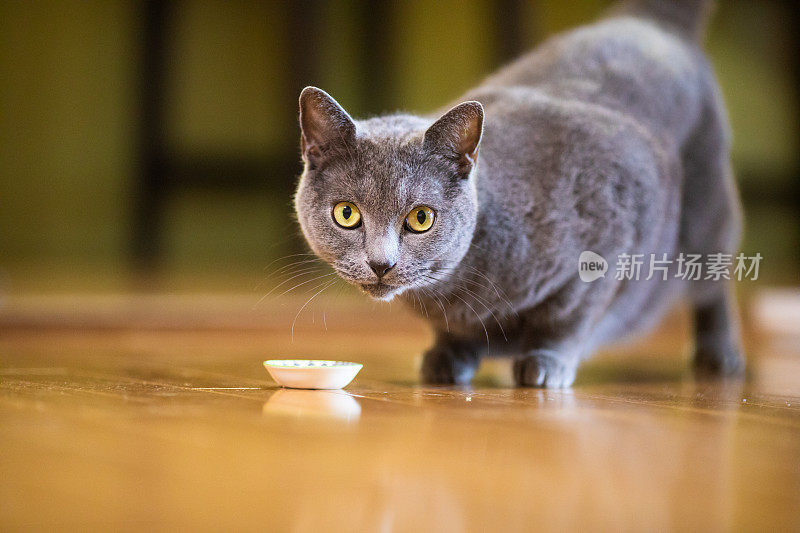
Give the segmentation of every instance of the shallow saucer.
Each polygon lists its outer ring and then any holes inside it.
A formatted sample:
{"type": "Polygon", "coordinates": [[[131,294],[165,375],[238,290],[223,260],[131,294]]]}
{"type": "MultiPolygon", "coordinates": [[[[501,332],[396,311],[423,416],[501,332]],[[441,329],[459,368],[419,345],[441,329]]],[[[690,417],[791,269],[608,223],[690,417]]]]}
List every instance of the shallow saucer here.
{"type": "Polygon", "coordinates": [[[273,379],[280,385],[287,388],[308,389],[339,389],[348,385],[362,368],[362,364],[352,362],[321,360],[308,360],[295,359],[291,360],[269,360],[262,362],[273,379]]]}

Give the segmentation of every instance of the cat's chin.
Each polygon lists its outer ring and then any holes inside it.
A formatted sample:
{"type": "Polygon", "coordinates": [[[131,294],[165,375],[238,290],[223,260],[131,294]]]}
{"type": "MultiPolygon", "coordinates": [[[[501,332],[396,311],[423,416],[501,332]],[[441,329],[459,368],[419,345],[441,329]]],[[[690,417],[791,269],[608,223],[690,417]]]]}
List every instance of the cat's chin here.
{"type": "Polygon", "coordinates": [[[391,286],[384,283],[374,283],[370,284],[360,284],[361,290],[371,297],[378,300],[387,302],[392,300],[396,296],[403,292],[404,287],[391,286]]]}

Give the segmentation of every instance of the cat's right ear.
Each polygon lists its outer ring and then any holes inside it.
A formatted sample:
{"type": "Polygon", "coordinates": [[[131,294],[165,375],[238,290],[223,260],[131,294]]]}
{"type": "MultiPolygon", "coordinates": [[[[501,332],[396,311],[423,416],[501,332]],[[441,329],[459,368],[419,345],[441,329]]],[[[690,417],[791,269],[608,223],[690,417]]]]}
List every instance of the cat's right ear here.
{"type": "Polygon", "coordinates": [[[354,141],[356,133],[356,126],[349,114],[326,92],[313,86],[308,86],[301,92],[299,100],[300,108],[301,148],[304,160],[313,168],[319,167],[330,157],[340,150],[346,150],[349,144],[354,141]]]}

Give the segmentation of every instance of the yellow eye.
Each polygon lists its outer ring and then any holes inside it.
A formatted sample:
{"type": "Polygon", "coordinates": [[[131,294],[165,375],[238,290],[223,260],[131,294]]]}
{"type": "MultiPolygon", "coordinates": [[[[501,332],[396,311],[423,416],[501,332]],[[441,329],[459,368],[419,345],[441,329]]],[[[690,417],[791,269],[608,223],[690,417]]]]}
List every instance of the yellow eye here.
{"type": "Polygon", "coordinates": [[[421,233],[430,229],[434,221],[435,215],[432,209],[426,206],[421,206],[413,209],[406,217],[406,224],[407,228],[416,233],[421,233]]]}
{"type": "Polygon", "coordinates": [[[361,216],[357,207],[353,204],[349,202],[340,202],[334,206],[333,215],[335,222],[343,228],[351,229],[357,227],[361,220],[361,216]]]}

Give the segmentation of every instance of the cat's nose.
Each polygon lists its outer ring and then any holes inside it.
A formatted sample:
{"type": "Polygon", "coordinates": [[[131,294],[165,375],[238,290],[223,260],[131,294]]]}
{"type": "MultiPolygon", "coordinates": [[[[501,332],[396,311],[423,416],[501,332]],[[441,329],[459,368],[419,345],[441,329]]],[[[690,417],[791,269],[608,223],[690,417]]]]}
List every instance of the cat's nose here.
{"type": "Polygon", "coordinates": [[[392,263],[372,261],[367,261],[370,268],[379,278],[383,277],[386,273],[394,267],[396,263],[392,263]]]}

